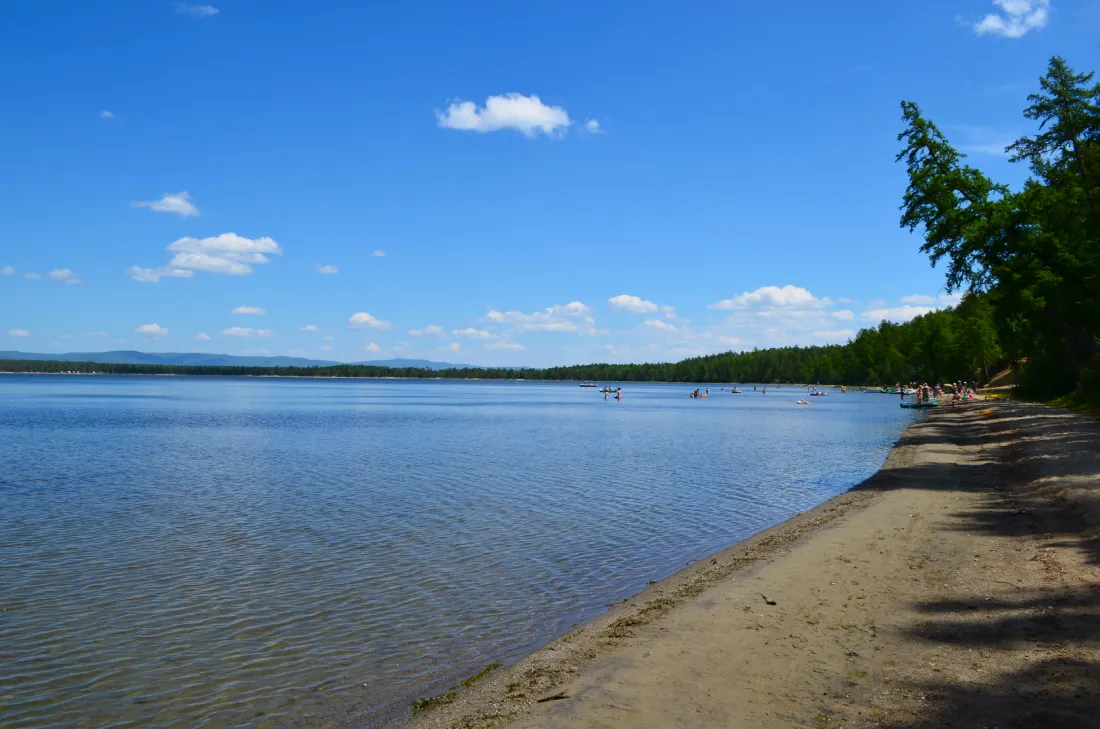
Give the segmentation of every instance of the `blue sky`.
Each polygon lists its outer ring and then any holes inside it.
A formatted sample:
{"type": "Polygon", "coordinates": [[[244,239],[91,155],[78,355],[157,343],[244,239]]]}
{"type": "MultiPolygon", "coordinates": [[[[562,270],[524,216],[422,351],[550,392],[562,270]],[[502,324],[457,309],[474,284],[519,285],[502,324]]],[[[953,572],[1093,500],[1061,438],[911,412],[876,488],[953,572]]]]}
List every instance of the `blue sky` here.
{"type": "Polygon", "coordinates": [[[941,277],[897,223],[905,170],[895,163],[900,99],[915,99],[976,165],[1000,180],[1019,185],[1027,170],[1007,162],[1000,149],[1031,128],[1019,113],[1053,53],[1082,71],[1096,67],[1100,6],[1073,0],[979,0],[787,4],[625,2],[540,4],[507,2],[321,3],[227,0],[206,4],[8,0],[0,4],[0,200],[0,349],[53,352],[116,349],[287,354],[348,361],[406,356],[485,364],[543,365],[597,361],[653,361],[756,346],[836,342],[885,316],[900,320],[948,302],[941,277]]]}

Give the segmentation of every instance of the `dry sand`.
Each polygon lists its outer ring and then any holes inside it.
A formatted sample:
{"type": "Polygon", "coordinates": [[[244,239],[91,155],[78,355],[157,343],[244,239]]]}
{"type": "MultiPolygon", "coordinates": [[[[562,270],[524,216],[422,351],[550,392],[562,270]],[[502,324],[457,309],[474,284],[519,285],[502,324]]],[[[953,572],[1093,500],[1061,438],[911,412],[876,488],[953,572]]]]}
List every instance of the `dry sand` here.
{"type": "Polygon", "coordinates": [[[512,666],[495,672],[413,719],[411,727],[511,727],[527,729],[569,727],[894,727],[1100,727],[1100,422],[1049,407],[1002,402],[940,410],[907,431],[880,473],[853,491],[679,573],[512,666]]]}

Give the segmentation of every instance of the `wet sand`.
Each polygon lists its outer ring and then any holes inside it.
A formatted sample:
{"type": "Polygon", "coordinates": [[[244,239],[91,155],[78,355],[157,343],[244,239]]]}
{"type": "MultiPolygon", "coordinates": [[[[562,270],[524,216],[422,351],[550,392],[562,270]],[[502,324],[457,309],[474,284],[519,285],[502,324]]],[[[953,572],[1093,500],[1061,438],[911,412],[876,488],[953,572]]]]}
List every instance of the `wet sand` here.
{"type": "Polygon", "coordinates": [[[907,430],[879,473],[848,493],[678,573],[510,667],[495,671],[439,700],[411,720],[409,727],[813,727],[1097,727],[1100,701],[1100,421],[1045,406],[1000,402],[941,409],[907,430]]]}

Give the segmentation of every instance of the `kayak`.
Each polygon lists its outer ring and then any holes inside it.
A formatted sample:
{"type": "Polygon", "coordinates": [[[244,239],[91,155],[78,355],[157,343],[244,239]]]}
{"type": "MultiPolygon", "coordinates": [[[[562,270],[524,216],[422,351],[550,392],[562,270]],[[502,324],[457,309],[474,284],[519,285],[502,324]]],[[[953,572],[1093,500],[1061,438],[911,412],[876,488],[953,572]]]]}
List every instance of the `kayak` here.
{"type": "Polygon", "coordinates": [[[900,403],[900,407],[905,408],[925,408],[938,407],[940,404],[938,400],[931,400],[933,401],[921,402],[904,402],[900,403]]]}

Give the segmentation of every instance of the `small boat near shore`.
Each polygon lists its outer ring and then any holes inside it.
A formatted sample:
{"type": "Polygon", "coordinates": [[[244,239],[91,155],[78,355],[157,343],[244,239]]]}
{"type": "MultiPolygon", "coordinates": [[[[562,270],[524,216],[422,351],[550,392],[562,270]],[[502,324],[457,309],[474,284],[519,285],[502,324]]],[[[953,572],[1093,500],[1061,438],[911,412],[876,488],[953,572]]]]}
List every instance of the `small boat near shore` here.
{"type": "Polygon", "coordinates": [[[579,384],[579,387],[586,388],[597,388],[599,384],[592,382],[584,382],[579,384]]]}

